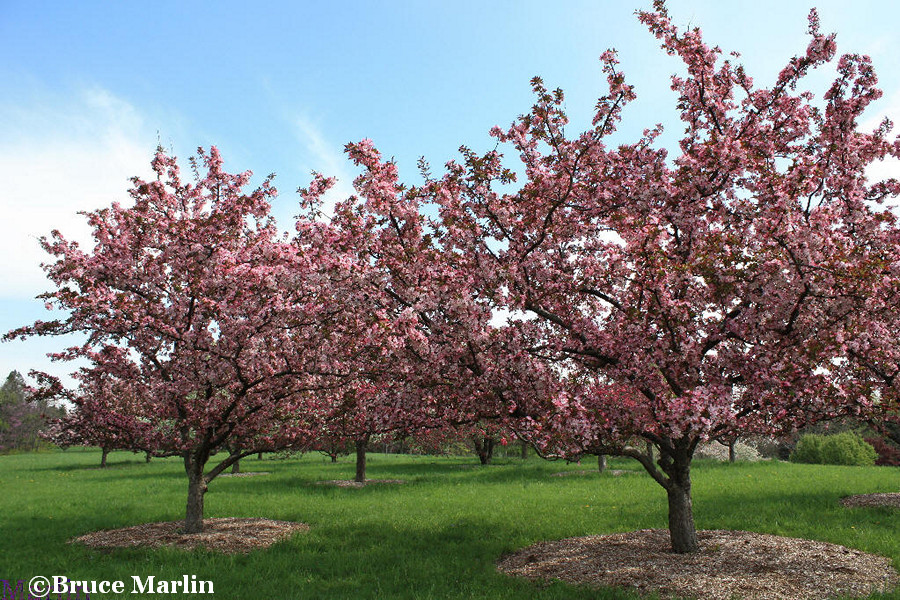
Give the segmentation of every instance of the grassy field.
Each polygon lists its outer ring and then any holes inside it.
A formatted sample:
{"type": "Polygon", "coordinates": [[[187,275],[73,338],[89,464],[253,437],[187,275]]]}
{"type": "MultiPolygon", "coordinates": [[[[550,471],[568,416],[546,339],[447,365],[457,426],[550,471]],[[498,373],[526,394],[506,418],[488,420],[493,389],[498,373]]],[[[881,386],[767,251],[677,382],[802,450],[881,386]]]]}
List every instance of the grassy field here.
{"type": "MultiPolygon", "coordinates": [[[[634,471],[620,476],[593,473],[554,478],[553,473],[591,469],[595,462],[582,465],[502,458],[499,465],[480,467],[475,458],[447,458],[370,454],[369,477],[404,480],[406,485],[373,485],[360,489],[315,485],[317,480],[353,477],[353,456],[333,465],[318,454],[289,459],[243,460],[243,471],[270,471],[268,476],[213,480],[206,498],[206,517],[259,517],[306,522],[312,529],[272,547],[245,555],[227,556],[204,551],[185,552],[168,549],[98,551],[66,541],[89,531],[183,518],[187,481],[178,459],[156,460],[146,465],[140,455],[111,453],[107,470],[97,469],[100,451],[76,450],[0,457],[0,579],[29,581],[34,575],[64,575],[73,580],[125,580],[129,592],[132,575],[178,580],[185,574],[213,582],[217,599],[404,598],[459,598],[624,599],[637,597],[625,591],[580,589],[557,582],[533,583],[497,574],[493,563],[501,555],[540,540],[666,527],[665,492],[630,461],[611,460],[610,468],[634,471]]],[[[695,518],[700,529],[740,529],[832,542],[891,557],[900,568],[900,511],[885,509],[845,509],[838,504],[840,496],[900,490],[900,468],[831,467],[768,462],[728,464],[697,461],[694,473],[695,518]]],[[[884,597],[900,599],[899,591],[884,597]]]]}

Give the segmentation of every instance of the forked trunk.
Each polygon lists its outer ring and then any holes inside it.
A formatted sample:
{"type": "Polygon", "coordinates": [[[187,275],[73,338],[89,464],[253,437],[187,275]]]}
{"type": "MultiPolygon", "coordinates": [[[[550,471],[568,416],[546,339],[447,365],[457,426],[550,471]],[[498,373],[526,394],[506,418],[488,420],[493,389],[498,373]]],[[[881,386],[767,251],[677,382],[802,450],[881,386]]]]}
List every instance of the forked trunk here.
{"type": "Polygon", "coordinates": [[[628,455],[639,460],[648,472],[667,492],[668,506],[668,520],[671,548],[674,553],[694,553],[700,550],[693,515],[691,492],[690,466],[697,439],[682,438],[674,440],[664,440],[658,446],[659,458],[656,463],[650,461],[654,447],[648,442],[646,452],[635,452],[628,455]]]}
{"type": "Polygon", "coordinates": [[[476,452],[482,465],[490,464],[493,456],[494,444],[494,440],[488,436],[475,436],[473,440],[476,452]]]}
{"type": "Polygon", "coordinates": [[[363,484],[366,480],[366,453],[368,441],[368,436],[357,439],[355,443],[356,451],[356,468],[355,481],[363,484]]]}

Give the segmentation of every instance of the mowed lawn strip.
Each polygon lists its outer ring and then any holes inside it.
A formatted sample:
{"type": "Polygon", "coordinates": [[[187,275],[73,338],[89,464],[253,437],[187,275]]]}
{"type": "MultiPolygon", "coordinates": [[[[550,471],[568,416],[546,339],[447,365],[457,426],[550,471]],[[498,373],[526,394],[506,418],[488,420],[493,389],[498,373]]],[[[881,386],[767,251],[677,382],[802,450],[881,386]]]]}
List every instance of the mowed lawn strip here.
{"type": "MultiPolygon", "coordinates": [[[[64,575],[74,580],[124,580],[131,599],[132,577],[180,580],[185,576],[213,581],[216,599],[263,598],[638,598],[627,591],[577,588],[557,582],[533,583],[497,574],[494,563],[503,554],[541,540],[666,527],[666,495],[630,460],[611,459],[610,470],[626,470],[625,474],[593,473],[593,460],[577,464],[508,458],[482,468],[474,457],[440,457],[370,454],[369,477],[405,480],[403,485],[378,484],[359,489],[317,485],[316,481],[353,478],[352,456],[334,465],[317,453],[288,459],[244,459],[242,471],[269,471],[269,476],[213,480],[206,501],[206,517],[258,517],[307,523],[312,528],[268,549],[230,556],[201,550],[147,549],[99,550],[67,542],[91,531],[183,518],[186,480],[180,459],[155,459],[146,465],[142,456],[119,451],[110,455],[108,469],[98,469],[100,451],[73,449],[66,451],[0,457],[0,579],[29,581],[34,576],[64,575]],[[574,471],[569,477],[553,477],[561,471],[574,471]]],[[[900,491],[900,469],[888,467],[837,467],[768,462],[731,464],[697,461],[693,472],[695,513],[699,529],[738,529],[831,542],[890,557],[900,568],[900,510],[844,507],[838,499],[851,494],[900,491]]],[[[185,598],[179,594],[155,594],[155,598],[185,598]]],[[[882,597],[900,599],[900,590],[882,597]]]]}

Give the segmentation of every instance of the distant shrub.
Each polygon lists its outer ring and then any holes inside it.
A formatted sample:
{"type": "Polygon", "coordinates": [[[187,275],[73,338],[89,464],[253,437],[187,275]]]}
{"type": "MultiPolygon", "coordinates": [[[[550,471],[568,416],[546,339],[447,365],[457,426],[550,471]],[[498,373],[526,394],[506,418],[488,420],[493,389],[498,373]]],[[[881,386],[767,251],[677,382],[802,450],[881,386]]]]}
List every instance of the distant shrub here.
{"type": "Polygon", "coordinates": [[[824,443],[825,436],[817,434],[806,434],[801,437],[790,456],[791,462],[814,464],[823,462],[823,458],[822,447],[824,443]]]}
{"type": "Polygon", "coordinates": [[[846,432],[828,436],[823,447],[823,459],[826,464],[849,465],[869,466],[874,465],[877,455],[875,449],[857,434],[850,432],[846,432]]]}
{"type": "Polygon", "coordinates": [[[877,458],[875,464],[881,466],[900,466],[900,448],[882,438],[866,438],[866,442],[873,446],[877,454],[877,458]]]}
{"type": "Polygon", "coordinates": [[[802,436],[798,442],[791,456],[792,462],[822,464],[868,466],[874,465],[877,455],[875,449],[857,434],[852,432],[844,432],[839,434],[829,435],[807,434],[802,436]]]}

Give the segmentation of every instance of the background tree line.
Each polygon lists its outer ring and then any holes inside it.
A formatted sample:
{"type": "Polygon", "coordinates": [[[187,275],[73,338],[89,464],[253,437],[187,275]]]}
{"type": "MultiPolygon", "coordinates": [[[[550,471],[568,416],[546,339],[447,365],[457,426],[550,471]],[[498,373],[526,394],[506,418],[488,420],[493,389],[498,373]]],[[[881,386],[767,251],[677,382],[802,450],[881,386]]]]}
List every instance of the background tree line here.
{"type": "Polygon", "coordinates": [[[42,444],[41,432],[46,428],[48,420],[62,417],[67,413],[63,408],[53,405],[46,399],[33,397],[29,394],[27,385],[22,375],[17,371],[13,371],[8,374],[0,390],[0,452],[29,451],[37,450],[42,444]]]}

